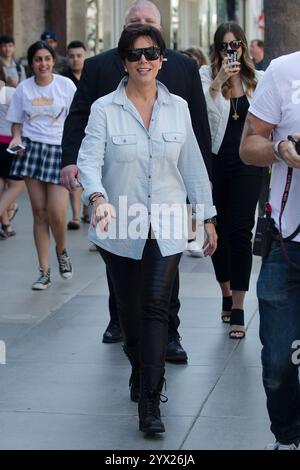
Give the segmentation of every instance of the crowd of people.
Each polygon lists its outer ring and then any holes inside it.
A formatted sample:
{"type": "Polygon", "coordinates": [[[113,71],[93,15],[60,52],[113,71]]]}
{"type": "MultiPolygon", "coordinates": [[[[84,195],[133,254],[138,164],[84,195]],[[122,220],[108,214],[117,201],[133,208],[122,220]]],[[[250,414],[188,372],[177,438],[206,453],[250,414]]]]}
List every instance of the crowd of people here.
{"type": "Polygon", "coordinates": [[[211,256],[216,278],[222,297],[221,320],[229,325],[229,339],[238,340],[245,338],[244,303],[252,268],[252,243],[255,214],[262,187],[263,167],[273,167],[270,201],[275,227],[271,233],[270,251],[264,254],[258,285],[263,376],[272,431],[277,439],[272,449],[296,449],[300,441],[300,388],[297,365],[291,362],[291,345],[300,335],[298,308],[299,300],[300,229],[298,207],[300,158],[296,150],[300,132],[300,115],[292,92],[299,77],[297,64],[300,52],[273,60],[267,71],[263,72],[263,42],[255,38],[249,46],[244,31],[236,22],[220,24],[215,33],[210,58],[197,46],[180,52],[167,49],[164,41],[159,10],[150,0],[136,0],[127,10],[118,47],[86,60],[86,46],[81,41],[73,41],[68,45],[66,58],[56,54],[57,36],[47,30],[28,50],[30,77],[26,78],[24,67],[14,60],[14,39],[9,36],[0,36],[0,87],[6,98],[0,105],[0,237],[3,241],[16,234],[10,223],[18,211],[17,199],[26,185],[32,207],[34,239],[39,263],[39,277],[32,285],[32,290],[44,290],[51,286],[49,259],[51,233],[55,241],[59,272],[63,279],[72,279],[74,269],[66,248],[66,230],[79,230],[82,222],[90,223],[88,238],[105,263],[109,290],[109,323],[103,335],[103,342],[124,342],[123,349],[131,364],[129,384],[131,401],[138,402],[139,429],[147,435],[166,431],[160,412],[166,360],[176,363],[187,362],[188,356],[180,341],[179,263],[183,250],[188,249],[192,256],[211,256]],[[72,218],[67,222],[68,191],[71,200],[72,218]],[[137,204],[140,216],[136,224],[137,204]]]}

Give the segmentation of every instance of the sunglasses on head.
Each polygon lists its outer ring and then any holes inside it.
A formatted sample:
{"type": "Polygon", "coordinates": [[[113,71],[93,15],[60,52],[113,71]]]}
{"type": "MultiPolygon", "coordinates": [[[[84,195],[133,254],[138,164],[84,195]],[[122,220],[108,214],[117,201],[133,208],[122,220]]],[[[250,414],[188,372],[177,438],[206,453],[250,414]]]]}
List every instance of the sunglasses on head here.
{"type": "Polygon", "coordinates": [[[232,40],[227,42],[225,41],[220,44],[220,46],[219,50],[222,52],[226,51],[228,48],[229,45],[231,49],[233,49],[237,50],[242,45],[242,41],[238,40],[232,40]]]}
{"type": "Polygon", "coordinates": [[[130,62],[135,62],[140,60],[142,55],[149,61],[153,61],[159,59],[160,55],[160,49],[156,47],[152,46],[151,47],[143,48],[138,48],[128,49],[126,52],[126,59],[130,62]]]}

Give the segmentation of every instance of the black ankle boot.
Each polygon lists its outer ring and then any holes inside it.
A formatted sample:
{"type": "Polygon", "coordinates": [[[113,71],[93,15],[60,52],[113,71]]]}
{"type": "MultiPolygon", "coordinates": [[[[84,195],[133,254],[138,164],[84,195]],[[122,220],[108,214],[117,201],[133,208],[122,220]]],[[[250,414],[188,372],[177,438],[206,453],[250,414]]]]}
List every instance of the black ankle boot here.
{"type": "Polygon", "coordinates": [[[140,369],[139,350],[139,346],[137,345],[130,347],[123,345],[123,349],[131,364],[132,368],[131,376],[129,380],[130,396],[131,401],[138,402],[140,397],[140,369]]]}
{"type": "Polygon", "coordinates": [[[143,369],[141,377],[141,394],[138,407],[139,415],[139,430],[149,435],[157,433],[161,433],[165,432],[165,427],[161,419],[159,406],[161,401],[165,402],[169,399],[160,394],[165,381],[164,376],[164,368],[147,367],[143,369]]]}

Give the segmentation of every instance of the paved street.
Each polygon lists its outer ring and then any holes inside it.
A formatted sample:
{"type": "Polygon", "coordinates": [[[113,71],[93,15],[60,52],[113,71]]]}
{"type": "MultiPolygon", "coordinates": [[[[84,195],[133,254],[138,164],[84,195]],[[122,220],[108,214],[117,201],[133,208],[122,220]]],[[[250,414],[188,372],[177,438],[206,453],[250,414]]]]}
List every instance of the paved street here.
{"type": "Polygon", "coordinates": [[[255,258],[250,291],[246,300],[247,338],[241,342],[228,339],[228,327],[220,321],[220,293],[214,277],[210,260],[196,260],[184,254],[181,264],[181,329],[182,343],[189,355],[188,365],[167,365],[166,372],[168,403],[160,405],[167,432],[157,437],[145,439],[138,429],[137,406],[129,400],[128,380],[130,369],[120,344],[110,345],[101,343],[101,337],[107,323],[107,288],[104,266],[98,254],[89,252],[85,225],[79,232],[68,232],[68,247],[75,269],[74,279],[64,282],[59,275],[53,245],[52,250],[52,287],[45,292],[33,292],[30,285],[37,277],[37,263],[32,234],[32,217],[26,194],[19,199],[20,209],[14,221],[17,237],[0,242],[0,340],[6,341],[7,365],[0,365],[0,449],[147,449],[168,450],[183,449],[263,449],[267,443],[272,442],[261,379],[260,354],[261,347],[258,337],[258,319],[255,286],[260,261],[255,258]]]}

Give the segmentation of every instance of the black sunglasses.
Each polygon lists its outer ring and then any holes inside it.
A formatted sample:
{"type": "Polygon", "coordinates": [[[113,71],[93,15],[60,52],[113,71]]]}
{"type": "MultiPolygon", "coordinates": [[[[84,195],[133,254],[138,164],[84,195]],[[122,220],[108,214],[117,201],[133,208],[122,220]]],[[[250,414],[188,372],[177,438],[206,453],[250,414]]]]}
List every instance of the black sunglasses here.
{"type": "Polygon", "coordinates": [[[151,47],[143,48],[138,48],[128,49],[125,56],[128,61],[131,62],[135,62],[140,60],[142,55],[149,61],[153,61],[159,59],[160,55],[160,49],[156,47],[152,46],[151,47]]]}
{"type": "Polygon", "coordinates": [[[222,52],[226,51],[228,48],[229,45],[231,49],[237,50],[242,45],[242,41],[238,40],[232,40],[227,42],[225,41],[220,44],[220,46],[219,50],[222,52]]]}

